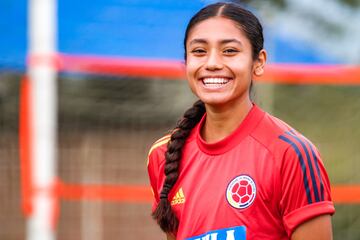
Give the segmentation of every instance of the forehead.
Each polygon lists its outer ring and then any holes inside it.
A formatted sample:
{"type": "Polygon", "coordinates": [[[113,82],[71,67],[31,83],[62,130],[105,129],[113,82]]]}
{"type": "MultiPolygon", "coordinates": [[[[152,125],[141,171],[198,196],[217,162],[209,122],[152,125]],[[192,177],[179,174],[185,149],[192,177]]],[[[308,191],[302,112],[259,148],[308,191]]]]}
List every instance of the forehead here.
{"type": "Polygon", "coordinates": [[[218,17],[213,17],[206,20],[200,22],[193,27],[190,32],[187,41],[187,43],[194,39],[204,39],[208,41],[220,41],[223,39],[236,39],[242,42],[249,42],[245,34],[237,23],[232,20],[222,17],[216,16],[218,17]]]}

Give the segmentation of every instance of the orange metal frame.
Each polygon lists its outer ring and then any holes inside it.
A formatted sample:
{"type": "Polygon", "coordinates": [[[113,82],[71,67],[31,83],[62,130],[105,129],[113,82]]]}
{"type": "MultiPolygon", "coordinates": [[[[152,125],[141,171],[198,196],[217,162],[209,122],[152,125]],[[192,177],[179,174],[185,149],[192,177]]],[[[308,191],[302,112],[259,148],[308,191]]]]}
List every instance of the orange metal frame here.
{"type": "MultiPolygon", "coordinates": [[[[172,60],[151,60],[124,58],[109,58],[94,56],[79,56],[59,54],[57,60],[57,65],[60,71],[71,72],[96,74],[117,75],[149,78],[150,77],[166,79],[185,79],[185,75],[184,71],[185,67],[184,62],[172,60]]],[[[266,82],[285,84],[320,84],[343,85],[356,85],[360,84],[360,66],[352,65],[320,65],[298,64],[267,64],[264,76],[255,80],[266,82]]]]}
{"type": "MultiPolygon", "coordinates": [[[[61,183],[59,187],[59,193],[60,197],[66,200],[97,200],[134,203],[151,203],[153,200],[153,196],[149,186],[141,186],[119,185],[115,185],[111,186],[107,185],[93,185],[67,184],[61,183]]],[[[332,195],[332,199],[335,203],[340,204],[360,204],[360,185],[336,185],[331,187],[332,195]]]]}
{"type": "MultiPolygon", "coordinates": [[[[46,64],[50,64],[55,67],[61,72],[113,75],[165,79],[171,80],[180,79],[185,79],[184,68],[184,63],[180,61],[168,60],[152,60],[121,58],[109,58],[94,56],[80,56],[61,54],[54,56],[30,56],[28,60],[28,65],[46,64]]],[[[269,64],[266,68],[264,76],[255,80],[260,81],[281,84],[319,84],[342,85],[360,85],[360,66],[344,65],[314,65],[292,64],[269,64]]],[[[111,185],[94,185],[74,184],[64,183],[58,180],[48,191],[57,194],[61,199],[68,200],[97,200],[136,203],[151,203],[152,199],[152,194],[149,186],[111,185]]],[[[21,83],[20,104],[19,140],[20,150],[21,176],[22,196],[22,204],[23,210],[26,215],[31,214],[32,209],[31,204],[31,198],[33,191],[37,191],[32,187],[31,178],[31,161],[30,156],[31,146],[30,135],[31,137],[29,102],[30,84],[26,76],[21,83]]],[[[360,204],[360,184],[358,185],[336,185],[332,186],[332,197],[334,202],[340,204],[360,204]]]]}

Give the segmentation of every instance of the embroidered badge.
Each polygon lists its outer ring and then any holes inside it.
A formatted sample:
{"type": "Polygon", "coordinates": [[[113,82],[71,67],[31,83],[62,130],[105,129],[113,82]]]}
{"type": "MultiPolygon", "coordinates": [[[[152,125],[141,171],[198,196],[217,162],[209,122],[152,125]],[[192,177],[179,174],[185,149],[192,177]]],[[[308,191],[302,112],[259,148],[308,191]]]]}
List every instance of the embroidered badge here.
{"type": "Polygon", "coordinates": [[[235,177],[228,185],[226,192],[226,198],[229,204],[233,207],[239,209],[244,209],[250,206],[253,202],[256,196],[256,185],[254,181],[250,176],[246,175],[242,175],[235,177]]]}

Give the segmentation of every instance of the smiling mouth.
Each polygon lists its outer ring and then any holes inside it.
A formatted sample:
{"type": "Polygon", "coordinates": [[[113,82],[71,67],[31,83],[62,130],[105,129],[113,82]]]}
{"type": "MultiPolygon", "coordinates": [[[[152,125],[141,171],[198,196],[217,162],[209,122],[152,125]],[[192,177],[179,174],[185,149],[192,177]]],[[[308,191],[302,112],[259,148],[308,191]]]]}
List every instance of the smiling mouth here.
{"type": "Polygon", "coordinates": [[[230,78],[216,77],[204,77],[206,78],[202,78],[201,80],[205,87],[210,88],[217,89],[215,88],[220,88],[227,84],[230,80],[230,78]]]}

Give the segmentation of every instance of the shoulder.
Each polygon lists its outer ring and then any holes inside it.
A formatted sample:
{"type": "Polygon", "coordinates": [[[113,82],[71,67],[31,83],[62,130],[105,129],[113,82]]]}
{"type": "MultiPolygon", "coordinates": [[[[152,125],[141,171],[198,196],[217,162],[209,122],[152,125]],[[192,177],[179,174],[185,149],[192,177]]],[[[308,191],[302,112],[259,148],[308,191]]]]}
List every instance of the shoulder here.
{"type": "Polygon", "coordinates": [[[148,156],[150,156],[153,152],[158,150],[164,147],[165,145],[165,148],[167,144],[170,140],[171,136],[171,134],[167,134],[169,135],[166,135],[155,141],[152,145],[149,151],[148,156]]]}
{"type": "Polygon", "coordinates": [[[311,148],[315,148],[313,144],[303,135],[288,124],[280,119],[269,114],[265,113],[264,117],[257,127],[251,135],[253,138],[265,147],[276,156],[283,155],[290,150],[290,152],[294,152],[296,155],[296,150],[300,147],[306,146],[310,149],[311,148]]]}
{"type": "Polygon", "coordinates": [[[320,154],[314,144],[307,138],[288,124],[281,120],[267,113],[266,113],[263,119],[252,134],[253,138],[270,152],[274,157],[275,164],[278,166],[279,172],[283,177],[286,174],[310,172],[312,175],[314,171],[319,171],[322,167],[322,162],[320,154]]]}
{"type": "MultiPolygon", "coordinates": [[[[160,138],[153,143],[150,148],[148,153],[147,160],[147,164],[148,168],[154,168],[152,167],[158,168],[163,165],[164,165],[165,161],[165,152],[166,152],[168,148],[168,144],[170,141],[173,135],[177,130],[175,129],[168,134],[160,138]]],[[[185,149],[191,141],[193,143],[196,138],[196,127],[194,127],[186,138],[184,146],[183,151],[187,151],[185,149]]]]}
{"type": "Polygon", "coordinates": [[[148,153],[148,160],[147,164],[149,165],[150,162],[155,160],[156,159],[161,162],[163,159],[164,161],[164,154],[167,148],[167,144],[170,140],[171,136],[171,134],[168,134],[155,141],[150,148],[149,152],[148,153]]]}

